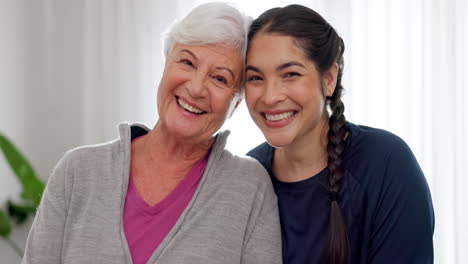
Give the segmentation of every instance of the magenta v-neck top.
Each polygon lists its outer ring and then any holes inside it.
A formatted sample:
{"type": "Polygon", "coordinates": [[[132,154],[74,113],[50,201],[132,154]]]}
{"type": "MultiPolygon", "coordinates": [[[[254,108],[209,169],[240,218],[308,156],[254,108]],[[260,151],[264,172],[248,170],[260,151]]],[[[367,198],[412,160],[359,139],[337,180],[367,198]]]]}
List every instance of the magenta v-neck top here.
{"type": "Polygon", "coordinates": [[[136,188],[130,173],[129,182],[124,211],[124,229],[131,255],[134,264],[141,264],[146,263],[156,249],[175,224],[180,216],[191,200],[207,164],[209,155],[209,151],[203,158],[196,163],[185,177],[168,196],[153,206],[148,205],[139,195],[136,188]]]}

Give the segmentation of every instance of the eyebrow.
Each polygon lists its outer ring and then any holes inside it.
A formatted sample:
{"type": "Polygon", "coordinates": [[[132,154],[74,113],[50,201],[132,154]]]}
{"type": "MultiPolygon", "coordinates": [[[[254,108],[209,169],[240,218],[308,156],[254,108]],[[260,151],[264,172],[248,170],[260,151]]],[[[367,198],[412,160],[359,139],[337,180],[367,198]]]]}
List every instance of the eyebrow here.
{"type": "Polygon", "coordinates": [[[180,52],[186,52],[196,59],[197,59],[197,55],[196,57],[194,53],[193,55],[193,51],[192,53],[191,51],[187,49],[182,49],[184,50],[180,50],[180,52]]]}
{"type": "Polygon", "coordinates": [[[247,65],[245,70],[246,72],[250,70],[256,72],[261,73],[261,71],[257,68],[253,66],[249,65],[247,65]]]}
{"type": "Polygon", "coordinates": [[[302,64],[298,62],[294,61],[291,61],[283,64],[282,64],[276,68],[276,71],[280,71],[289,67],[296,66],[298,66],[304,68],[306,67],[302,64]]]}
{"type": "Polygon", "coordinates": [[[231,69],[230,69],[226,67],[216,67],[217,70],[224,70],[228,71],[231,75],[234,80],[235,78],[235,76],[231,69]]]}
{"type": "MultiPolygon", "coordinates": [[[[226,67],[216,67],[217,70],[225,70],[229,72],[231,74],[232,78],[235,78],[235,76],[232,70],[226,67]]],[[[187,49],[182,49],[181,52],[185,52],[189,54],[195,58],[196,59],[198,59],[194,53],[187,49]]]]}
{"type": "MultiPolygon", "coordinates": [[[[304,68],[306,67],[302,64],[298,62],[294,61],[292,61],[279,65],[276,69],[276,71],[280,71],[285,69],[289,67],[296,66],[298,66],[304,68]]],[[[262,72],[261,70],[253,66],[249,65],[246,66],[246,71],[250,70],[253,71],[260,73],[262,72]]]]}

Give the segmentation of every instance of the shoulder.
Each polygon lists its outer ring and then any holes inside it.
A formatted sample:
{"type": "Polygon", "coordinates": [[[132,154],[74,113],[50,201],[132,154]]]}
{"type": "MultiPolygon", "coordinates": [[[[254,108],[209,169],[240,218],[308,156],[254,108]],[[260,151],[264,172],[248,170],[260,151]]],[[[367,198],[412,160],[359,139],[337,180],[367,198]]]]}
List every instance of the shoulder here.
{"type": "Polygon", "coordinates": [[[417,201],[421,204],[430,204],[431,199],[428,185],[423,172],[408,144],[401,138],[385,130],[368,127],[349,124],[350,131],[351,135],[347,144],[344,156],[344,166],[365,190],[369,199],[373,201],[375,208],[380,208],[386,204],[409,203],[417,201]]]}
{"type": "Polygon", "coordinates": [[[130,159],[131,131],[135,128],[141,127],[143,129],[147,129],[142,125],[137,124],[131,125],[126,123],[122,123],[118,125],[119,131],[119,137],[111,141],[98,144],[81,146],[70,150],[64,155],[57,165],[54,171],[60,169],[62,174],[66,173],[67,177],[77,177],[84,180],[98,176],[98,178],[103,178],[115,176],[120,169],[126,166],[130,159]]]}
{"type": "Polygon", "coordinates": [[[218,146],[217,148],[213,149],[206,169],[208,173],[209,185],[216,188],[223,188],[223,190],[231,192],[232,191],[238,194],[242,194],[244,198],[258,195],[272,198],[274,195],[272,183],[266,170],[258,161],[250,157],[234,155],[222,145],[222,148],[218,146]]]}
{"type": "Polygon", "coordinates": [[[238,156],[233,154],[227,150],[223,150],[219,156],[211,156],[205,171],[206,175],[203,185],[203,193],[209,194],[207,202],[216,200],[216,204],[221,205],[228,203],[235,203],[240,212],[236,217],[246,216],[244,220],[253,216],[247,216],[253,214],[258,214],[263,206],[272,209],[278,203],[274,192],[272,183],[266,171],[258,161],[250,157],[238,156]],[[249,212],[248,215],[244,215],[244,212],[249,212]]]}
{"type": "Polygon", "coordinates": [[[258,184],[262,185],[271,183],[267,173],[261,164],[256,160],[250,157],[234,155],[230,151],[226,149],[227,138],[230,132],[227,130],[219,133],[216,139],[216,141],[212,149],[209,160],[207,169],[211,169],[216,171],[218,180],[227,181],[236,181],[240,183],[258,184]]]}
{"type": "MultiPolygon", "coordinates": [[[[366,205],[371,222],[369,226],[372,238],[370,246],[370,254],[375,262],[394,254],[393,250],[398,251],[400,260],[413,258],[422,252],[421,247],[428,251],[432,246],[432,237],[434,225],[434,214],[430,190],[422,170],[407,143],[399,137],[385,130],[349,124],[351,136],[345,151],[344,162],[346,169],[359,184],[355,185],[361,187],[365,194],[366,205]],[[401,243],[403,237],[410,242],[401,243]],[[413,246],[420,247],[416,250],[413,246]]],[[[356,189],[351,188],[352,195],[356,194],[356,189]]]]}
{"type": "Polygon", "coordinates": [[[273,151],[274,151],[273,147],[266,142],[264,142],[256,147],[249,151],[246,155],[251,157],[257,160],[267,171],[271,176],[272,174],[272,165],[273,151]]]}
{"type": "Polygon", "coordinates": [[[406,167],[413,167],[419,170],[419,166],[413,153],[407,143],[397,135],[385,130],[364,126],[360,126],[348,123],[350,134],[346,144],[344,155],[345,164],[346,164],[350,167],[357,167],[358,164],[364,164],[369,167],[379,168],[383,170],[387,170],[393,167],[397,167],[401,168],[406,167]]]}
{"type": "Polygon", "coordinates": [[[48,180],[48,184],[52,184],[52,182],[59,182],[59,184],[63,184],[68,192],[78,189],[83,191],[89,189],[93,186],[119,184],[120,181],[115,181],[120,178],[118,172],[126,163],[124,159],[126,155],[121,154],[120,140],[116,140],[111,142],[94,145],[81,146],[68,151],[57,164],[48,180]]]}
{"type": "Polygon", "coordinates": [[[265,160],[265,157],[270,156],[272,152],[272,148],[267,142],[263,142],[263,143],[250,150],[246,155],[254,158],[258,160],[265,160]]]}
{"type": "Polygon", "coordinates": [[[370,195],[374,194],[379,197],[381,191],[386,191],[400,192],[403,190],[410,192],[409,188],[421,189],[428,194],[427,183],[424,174],[411,150],[404,140],[390,132],[380,129],[364,126],[360,126],[348,123],[350,135],[346,144],[343,160],[344,167],[370,195]]]}
{"type": "Polygon", "coordinates": [[[360,126],[349,123],[348,124],[350,135],[347,141],[344,153],[345,166],[354,168],[361,164],[371,168],[380,169],[379,175],[390,168],[399,167],[397,168],[412,167],[422,174],[415,156],[406,142],[398,136],[386,130],[364,126],[360,126]]]}
{"type": "Polygon", "coordinates": [[[240,156],[232,154],[229,150],[224,150],[220,159],[219,164],[224,170],[228,170],[233,175],[237,178],[241,179],[244,181],[249,182],[262,183],[260,184],[270,183],[270,178],[269,180],[268,174],[265,169],[259,161],[251,157],[247,156],[240,156]]]}
{"type": "Polygon", "coordinates": [[[103,162],[108,162],[115,158],[118,153],[122,151],[121,144],[120,140],[113,140],[115,141],[99,144],[93,145],[89,145],[78,147],[68,151],[64,156],[60,162],[65,162],[71,167],[79,168],[83,168],[95,166],[102,166],[103,162]]]}
{"type": "Polygon", "coordinates": [[[381,129],[365,126],[348,123],[348,127],[350,132],[351,149],[374,151],[378,150],[382,153],[388,153],[404,151],[406,152],[411,151],[405,141],[398,136],[388,131],[381,129]]]}
{"type": "Polygon", "coordinates": [[[96,175],[101,175],[103,170],[97,171],[96,168],[102,168],[106,161],[110,155],[108,154],[118,144],[115,140],[114,142],[97,145],[84,146],[72,149],[65,153],[54,168],[47,181],[46,192],[48,196],[57,199],[61,199],[67,196],[69,200],[74,189],[79,189],[83,191],[87,189],[82,188],[96,183],[96,175]]]}

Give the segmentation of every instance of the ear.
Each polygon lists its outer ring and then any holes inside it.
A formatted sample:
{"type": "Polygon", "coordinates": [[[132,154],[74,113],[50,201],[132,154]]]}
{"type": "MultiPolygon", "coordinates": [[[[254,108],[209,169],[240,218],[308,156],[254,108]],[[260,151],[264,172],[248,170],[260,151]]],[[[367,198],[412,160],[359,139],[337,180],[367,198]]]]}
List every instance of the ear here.
{"type": "Polygon", "coordinates": [[[325,96],[329,97],[333,95],[333,93],[336,87],[338,71],[339,67],[337,63],[334,63],[330,68],[330,69],[323,74],[323,78],[324,90],[325,96]]]}

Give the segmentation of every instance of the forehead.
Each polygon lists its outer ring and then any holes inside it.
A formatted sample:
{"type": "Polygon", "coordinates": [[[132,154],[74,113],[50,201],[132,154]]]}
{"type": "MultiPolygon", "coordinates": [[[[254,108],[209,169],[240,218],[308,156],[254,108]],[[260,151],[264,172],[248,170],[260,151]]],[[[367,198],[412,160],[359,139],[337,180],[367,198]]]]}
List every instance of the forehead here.
{"type": "Polygon", "coordinates": [[[196,60],[215,66],[224,67],[228,67],[234,71],[240,71],[242,68],[242,61],[241,50],[238,48],[234,48],[220,44],[199,45],[191,45],[176,43],[171,53],[171,56],[181,56],[183,55],[194,56],[196,60]]]}
{"type": "Polygon", "coordinates": [[[247,56],[247,64],[255,64],[276,65],[293,60],[305,63],[310,62],[302,48],[298,46],[294,38],[289,36],[277,35],[265,33],[260,33],[251,40],[247,56]]]}

